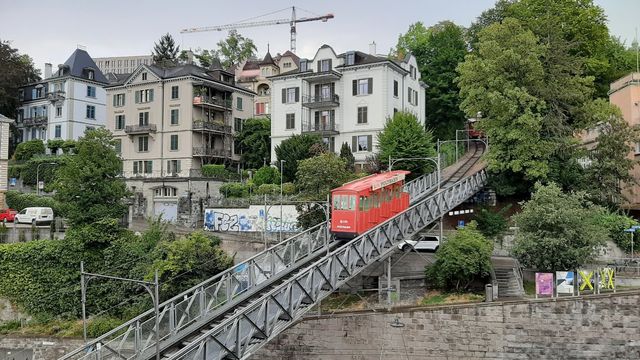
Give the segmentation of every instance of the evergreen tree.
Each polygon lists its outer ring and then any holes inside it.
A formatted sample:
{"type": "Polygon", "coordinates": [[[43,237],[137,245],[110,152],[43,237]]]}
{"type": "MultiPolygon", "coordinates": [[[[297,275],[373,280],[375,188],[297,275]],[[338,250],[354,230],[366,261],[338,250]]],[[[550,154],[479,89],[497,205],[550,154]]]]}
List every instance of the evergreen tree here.
{"type": "Polygon", "coordinates": [[[340,152],[340,158],[342,158],[346,163],[346,169],[351,172],[355,172],[355,158],[348,143],[347,144],[346,142],[342,144],[340,152]]]}
{"type": "Polygon", "coordinates": [[[159,43],[154,43],[153,59],[154,63],[159,64],[163,64],[167,62],[177,63],[177,59],[179,51],[179,46],[176,46],[173,37],[168,33],[167,33],[161,37],[159,43]]]}

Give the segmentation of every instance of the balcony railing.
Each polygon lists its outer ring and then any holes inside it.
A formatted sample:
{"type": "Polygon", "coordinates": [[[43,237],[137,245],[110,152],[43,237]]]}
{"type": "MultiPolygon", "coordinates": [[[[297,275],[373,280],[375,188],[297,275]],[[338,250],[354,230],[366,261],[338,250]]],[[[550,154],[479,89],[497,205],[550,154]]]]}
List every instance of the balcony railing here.
{"type": "Polygon", "coordinates": [[[37,116],[29,118],[24,118],[22,121],[25,127],[26,126],[43,126],[47,125],[48,121],[48,117],[47,115],[43,115],[41,116],[37,116]]]}
{"type": "Polygon", "coordinates": [[[198,131],[207,131],[227,133],[231,133],[232,128],[231,126],[213,122],[200,120],[193,120],[193,130],[198,131]]]}
{"type": "Polygon", "coordinates": [[[63,91],[57,90],[59,91],[54,91],[46,94],[47,98],[47,99],[53,102],[61,101],[65,99],[65,97],[66,93],[63,91]]]}
{"type": "Polygon", "coordinates": [[[226,109],[232,109],[232,99],[224,99],[217,97],[211,97],[202,95],[200,96],[195,96],[193,99],[193,105],[204,105],[221,108],[226,109]]]}
{"type": "Polygon", "coordinates": [[[206,157],[215,157],[230,158],[231,156],[231,151],[229,150],[217,149],[213,149],[200,146],[195,146],[197,147],[193,147],[193,156],[206,157]]]}
{"type": "Polygon", "coordinates": [[[125,126],[125,133],[130,135],[141,134],[155,133],[157,130],[157,128],[155,124],[148,124],[144,125],[129,125],[125,126]]]}
{"type": "Polygon", "coordinates": [[[302,125],[302,133],[314,133],[333,134],[337,134],[339,133],[336,122],[332,120],[328,121],[322,122],[324,121],[314,122],[316,121],[308,122],[304,122],[302,125]]]}
{"type": "Polygon", "coordinates": [[[330,94],[326,95],[304,96],[302,100],[302,105],[306,107],[311,108],[332,107],[339,106],[339,96],[335,94],[330,94]]]}

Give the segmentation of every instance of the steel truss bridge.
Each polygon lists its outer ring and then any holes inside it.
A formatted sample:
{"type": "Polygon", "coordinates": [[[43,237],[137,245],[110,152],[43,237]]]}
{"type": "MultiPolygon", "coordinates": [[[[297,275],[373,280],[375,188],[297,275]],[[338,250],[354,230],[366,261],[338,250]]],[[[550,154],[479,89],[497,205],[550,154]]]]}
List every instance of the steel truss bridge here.
{"type": "Polygon", "coordinates": [[[157,335],[155,312],[151,309],[59,359],[61,360],[150,360],[158,354],[164,360],[247,359],[261,347],[299,319],[310,309],[370,265],[388,257],[399,242],[414,235],[471,197],[483,187],[486,181],[486,173],[482,168],[474,172],[472,168],[485,148],[481,146],[470,147],[471,154],[457,164],[459,168],[446,179],[439,179],[437,173],[427,174],[406,184],[404,190],[410,193],[411,207],[344,245],[331,239],[329,231],[329,224],[325,222],[286,240],[162,303],[159,308],[157,335]],[[439,181],[442,189],[436,192],[439,181]]]}

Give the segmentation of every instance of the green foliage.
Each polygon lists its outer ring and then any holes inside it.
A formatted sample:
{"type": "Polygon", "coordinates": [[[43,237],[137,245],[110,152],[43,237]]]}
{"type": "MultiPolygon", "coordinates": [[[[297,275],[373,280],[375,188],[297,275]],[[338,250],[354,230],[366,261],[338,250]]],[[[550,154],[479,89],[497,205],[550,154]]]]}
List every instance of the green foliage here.
{"type": "Polygon", "coordinates": [[[16,191],[8,191],[6,194],[6,202],[8,207],[19,211],[27,207],[51,207],[54,213],[54,216],[59,217],[57,216],[65,217],[68,210],[66,204],[58,202],[54,198],[27,193],[23,193],[16,191]]]}
{"type": "Polygon", "coordinates": [[[64,140],[60,139],[51,139],[47,141],[47,149],[48,147],[53,155],[57,154],[58,150],[61,149],[64,143],[64,140]]]}
{"type": "Polygon", "coordinates": [[[249,196],[249,186],[238,182],[229,182],[221,185],[219,190],[221,195],[222,195],[226,198],[243,198],[249,196]]]}
{"type": "Polygon", "coordinates": [[[297,190],[296,186],[292,183],[283,183],[283,194],[286,195],[291,195],[295,194],[297,190]]]}
{"type": "Polygon", "coordinates": [[[97,129],[85,132],[85,136],[77,141],[76,154],[67,161],[65,166],[58,170],[58,178],[56,182],[56,199],[68,205],[67,218],[71,224],[88,224],[103,218],[121,219],[127,211],[127,207],[122,200],[128,193],[124,182],[119,176],[121,171],[122,161],[114,149],[114,144],[110,131],[103,129],[97,129]]]}
{"type": "Polygon", "coordinates": [[[298,213],[298,225],[303,229],[308,229],[321,223],[326,221],[326,216],[324,211],[321,205],[314,203],[301,203],[296,205],[296,209],[298,213]]]}
{"type": "Polygon", "coordinates": [[[27,166],[23,164],[10,164],[8,168],[8,178],[20,178],[22,170],[27,166]]]}
{"type": "Polygon", "coordinates": [[[154,63],[158,64],[168,62],[177,62],[177,56],[179,52],[179,46],[176,46],[175,42],[172,36],[168,32],[160,38],[159,43],[154,43],[153,58],[154,63]]]}
{"type": "Polygon", "coordinates": [[[433,130],[435,137],[441,139],[450,139],[455,138],[455,130],[463,128],[466,120],[464,114],[460,109],[460,100],[455,81],[457,76],[456,67],[462,62],[467,51],[467,46],[463,34],[463,28],[449,21],[444,21],[427,28],[420,22],[411,25],[407,33],[399,37],[396,54],[401,59],[407,52],[411,52],[416,58],[422,81],[426,82],[426,102],[425,109],[429,109],[426,113],[426,125],[433,130]]]}
{"type": "MultiPolygon", "coordinates": [[[[639,224],[638,222],[632,218],[621,214],[613,213],[607,213],[602,215],[599,220],[599,224],[607,230],[610,239],[624,251],[628,253],[631,251],[631,234],[623,231],[639,224]]],[[[634,241],[637,239],[637,235],[635,235],[634,241]]],[[[638,246],[636,246],[634,250],[635,251],[638,246]]]]}
{"type": "Polygon", "coordinates": [[[62,150],[64,154],[69,154],[75,152],[77,144],[78,143],[74,140],[65,140],[61,147],[62,150]]]}
{"type": "Polygon", "coordinates": [[[271,130],[270,120],[266,118],[252,118],[244,121],[242,129],[237,135],[237,140],[240,144],[241,154],[241,160],[246,168],[257,168],[270,163],[271,144],[270,140],[271,130]]]}
{"type": "Polygon", "coordinates": [[[283,141],[275,147],[275,153],[277,157],[277,162],[279,166],[281,160],[285,160],[283,167],[283,177],[285,182],[290,182],[294,181],[298,168],[298,161],[313,157],[313,156],[310,150],[314,144],[322,144],[321,136],[305,134],[299,135],[296,134],[283,141]]]}
{"type": "Polygon", "coordinates": [[[45,155],[45,146],[42,140],[38,139],[34,139],[29,141],[23,142],[17,145],[16,150],[14,154],[14,158],[19,161],[24,161],[28,160],[37,155],[45,155]]]}
{"type": "Polygon", "coordinates": [[[257,50],[257,48],[252,40],[243,36],[236,30],[230,30],[226,39],[221,40],[217,43],[218,49],[212,53],[214,57],[219,59],[224,69],[228,68],[254,56],[257,50]]]}
{"type": "Polygon", "coordinates": [[[296,185],[300,191],[303,197],[314,200],[324,200],[331,190],[342,185],[350,179],[351,175],[346,169],[345,161],[333,153],[327,153],[309,159],[301,160],[298,165],[296,185]]]}
{"type": "Polygon", "coordinates": [[[18,91],[18,87],[24,84],[32,83],[40,80],[40,71],[35,67],[31,58],[25,54],[19,54],[18,49],[12,47],[9,41],[0,39],[0,69],[4,69],[0,78],[0,114],[12,117],[18,107],[19,102],[18,91]]]}
{"type": "Polygon", "coordinates": [[[258,185],[256,192],[257,194],[262,195],[276,195],[280,193],[280,186],[276,184],[263,184],[259,186],[258,185]]]}
{"type": "Polygon", "coordinates": [[[169,242],[161,242],[155,250],[153,257],[156,259],[146,277],[148,281],[152,280],[156,269],[162,285],[161,292],[164,298],[176,295],[184,289],[196,285],[204,279],[211,277],[233,265],[233,259],[226,254],[220,247],[220,238],[208,235],[201,231],[196,231],[180,239],[169,242]],[[180,276],[180,282],[172,282],[168,280],[180,276]]]}
{"type": "Polygon", "coordinates": [[[426,275],[429,281],[436,287],[444,290],[463,291],[468,289],[474,281],[485,280],[490,277],[491,267],[491,256],[493,249],[493,244],[489,241],[477,230],[475,222],[472,222],[463,228],[457,230],[454,235],[441,245],[435,255],[436,259],[434,264],[426,268],[426,275]]]}
{"type": "MultiPolygon", "coordinates": [[[[383,162],[387,162],[390,156],[392,159],[407,158],[428,158],[436,156],[434,146],[433,138],[431,132],[425,130],[418,120],[415,115],[404,112],[397,112],[393,117],[387,121],[382,131],[377,136],[379,151],[378,157],[383,162]]],[[[401,169],[411,171],[413,177],[429,172],[435,167],[431,161],[422,160],[406,160],[395,162],[393,166],[395,170],[401,169]]]]}
{"type": "Polygon", "coordinates": [[[36,185],[37,180],[44,181],[45,185],[45,190],[50,191],[57,177],[57,172],[63,167],[64,167],[68,159],[68,156],[40,156],[38,157],[33,157],[25,163],[19,176],[23,181],[24,184],[29,185],[36,185]]]}
{"type": "Polygon", "coordinates": [[[96,338],[122,324],[124,322],[118,318],[110,317],[101,317],[91,318],[87,325],[87,337],[92,338],[96,338]]]}
{"type": "Polygon", "coordinates": [[[560,187],[552,183],[546,186],[536,184],[536,190],[529,201],[523,204],[522,212],[512,217],[519,228],[514,244],[513,254],[525,266],[545,271],[568,270],[577,268],[593,260],[608,237],[608,231],[601,223],[600,219],[606,212],[603,208],[588,201],[585,193],[563,193],[560,187]]]}
{"type": "Polygon", "coordinates": [[[495,238],[505,232],[508,226],[508,221],[505,216],[505,213],[511,208],[511,204],[510,204],[495,212],[485,208],[480,209],[480,211],[476,213],[475,218],[478,230],[487,238],[495,238]]]}
{"type": "Polygon", "coordinates": [[[347,144],[346,142],[342,144],[340,152],[340,158],[342,158],[345,162],[346,170],[350,172],[355,172],[355,158],[348,143],[347,144]]]}
{"type": "Polygon", "coordinates": [[[208,164],[206,165],[202,165],[202,172],[203,176],[207,177],[211,177],[221,179],[226,179],[228,174],[228,171],[226,170],[224,165],[208,164]]]}
{"type": "Polygon", "coordinates": [[[257,170],[257,171],[253,177],[253,181],[254,185],[259,187],[264,184],[279,184],[281,180],[280,172],[277,168],[269,166],[264,166],[257,170]]]}

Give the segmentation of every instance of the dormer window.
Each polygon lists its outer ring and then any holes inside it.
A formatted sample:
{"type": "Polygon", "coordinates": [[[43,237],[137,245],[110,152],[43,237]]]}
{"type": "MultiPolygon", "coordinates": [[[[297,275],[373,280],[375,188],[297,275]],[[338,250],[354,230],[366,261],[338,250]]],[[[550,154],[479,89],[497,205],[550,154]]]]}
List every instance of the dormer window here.
{"type": "Polygon", "coordinates": [[[148,73],[144,72],[142,74],[142,80],[147,80],[147,74],[148,73]]]}
{"type": "Polygon", "coordinates": [[[354,65],[355,61],[355,53],[353,52],[348,52],[346,55],[346,65],[354,65]]]}
{"type": "Polygon", "coordinates": [[[88,79],[93,80],[94,78],[94,71],[92,70],[88,70],[87,74],[88,78],[88,79]]]}
{"type": "Polygon", "coordinates": [[[331,70],[331,60],[329,59],[324,59],[326,60],[322,60],[318,61],[318,72],[327,72],[331,70]]]}
{"type": "Polygon", "coordinates": [[[300,71],[302,72],[307,71],[307,60],[305,59],[301,59],[300,62],[300,71]]]}

